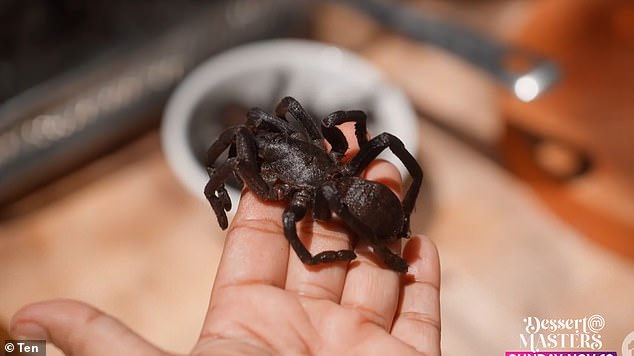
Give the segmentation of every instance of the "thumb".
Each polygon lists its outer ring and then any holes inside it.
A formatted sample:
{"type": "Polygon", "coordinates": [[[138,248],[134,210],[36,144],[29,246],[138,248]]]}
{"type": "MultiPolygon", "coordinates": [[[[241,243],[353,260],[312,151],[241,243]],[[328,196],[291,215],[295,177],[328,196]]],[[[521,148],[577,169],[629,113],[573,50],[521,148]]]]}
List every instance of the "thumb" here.
{"type": "Polygon", "coordinates": [[[45,339],[60,348],[65,354],[82,355],[165,355],[167,354],[140,337],[119,321],[91,306],[77,301],[67,300],[56,300],[32,304],[22,308],[13,316],[10,327],[10,332],[13,337],[24,339],[45,339]]]}

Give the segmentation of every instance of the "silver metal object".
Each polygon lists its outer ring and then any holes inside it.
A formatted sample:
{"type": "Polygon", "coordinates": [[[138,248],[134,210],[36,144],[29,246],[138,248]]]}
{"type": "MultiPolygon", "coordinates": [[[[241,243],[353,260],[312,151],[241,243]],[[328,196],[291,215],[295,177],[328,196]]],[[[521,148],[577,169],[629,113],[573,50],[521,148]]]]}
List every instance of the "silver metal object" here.
{"type": "Polygon", "coordinates": [[[392,1],[364,0],[339,0],[344,3],[352,6],[368,14],[380,23],[416,40],[423,41],[442,48],[454,54],[488,73],[494,78],[509,88],[518,99],[525,101],[533,100],[546,91],[555,83],[559,75],[557,65],[553,62],[536,53],[520,48],[513,47],[485,36],[470,29],[398,4],[392,1]],[[522,69],[517,70],[511,67],[513,62],[523,62],[522,69]]]}

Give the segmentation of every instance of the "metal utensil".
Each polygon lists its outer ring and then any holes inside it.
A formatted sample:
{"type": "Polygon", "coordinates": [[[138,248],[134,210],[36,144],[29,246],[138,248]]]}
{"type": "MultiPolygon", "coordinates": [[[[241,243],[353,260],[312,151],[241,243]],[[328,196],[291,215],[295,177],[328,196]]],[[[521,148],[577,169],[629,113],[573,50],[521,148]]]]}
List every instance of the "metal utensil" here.
{"type": "Polygon", "coordinates": [[[542,94],[554,84],[558,77],[558,69],[556,64],[536,53],[502,43],[468,28],[412,9],[389,1],[363,0],[340,0],[345,4],[351,5],[369,15],[382,24],[416,40],[424,41],[445,49],[488,73],[494,78],[509,88],[518,99],[525,101],[533,100],[542,94]],[[521,63],[521,68],[513,68],[513,63],[521,63]]]}

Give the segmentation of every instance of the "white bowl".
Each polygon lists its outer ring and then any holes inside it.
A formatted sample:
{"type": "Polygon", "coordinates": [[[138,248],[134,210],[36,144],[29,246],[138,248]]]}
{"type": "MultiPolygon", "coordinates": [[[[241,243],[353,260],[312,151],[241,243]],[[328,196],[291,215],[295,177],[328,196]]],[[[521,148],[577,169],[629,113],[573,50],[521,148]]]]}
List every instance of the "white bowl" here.
{"type": "MultiPolygon", "coordinates": [[[[209,59],[191,72],[177,88],[168,102],[161,128],[161,138],[167,161],[176,175],[195,196],[204,199],[203,189],[209,177],[192,144],[190,124],[197,110],[205,109],[218,103],[239,98],[241,102],[256,106],[268,105],[288,95],[295,97],[300,103],[322,117],[333,111],[359,109],[372,113],[373,121],[368,126],[373,136],[384,131],[400,137],[407,149],[415,155],[418,149],[418,134],[416,116],[410,103],[402,92],[387,82],[381,74],[368,62],[353,53],[330,45],[304,40],[273,40],[240,46],[209,59]],[[281,89],[280,78],[285,79],[281,89]]],[[[405,168],[394,155],[384,153],[381,157],[394,162],[404,178],[408,173],[405,168]]],[[[234,209],[239,199],[239,191],[228,186],[234,209]]],[[[207,145],[211,144],[220,132],[220,127],[213,137],[209,137],[207,145]]],[[[262,107],[268,111],[273,107],[262,107]]]]}

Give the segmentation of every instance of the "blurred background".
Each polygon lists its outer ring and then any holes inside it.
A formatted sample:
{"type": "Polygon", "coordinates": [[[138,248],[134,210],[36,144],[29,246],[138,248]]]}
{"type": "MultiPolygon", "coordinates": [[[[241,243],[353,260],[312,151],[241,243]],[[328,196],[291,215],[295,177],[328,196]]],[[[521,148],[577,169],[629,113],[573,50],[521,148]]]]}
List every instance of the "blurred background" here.
{"type": "MultiPolygon", "coordinates": [[[[492,355],[519,348],[524,318],[575,319],[598,314],[606,320],[601,333],[604,351],[620,351],[623,338],[634,329],[634,17],[634,3],[626,0],[522,0],[298,1],[294,0],[168,1],[37,1],[0,0],[0,299],[0,331],[5,332],[12,314],[27,303],[58,297],[84,300],[116,316],[149,340],[172,352],[188,352],[198,336],[224,237],[207,203],[190,193],[170,167],[161,148],[160,126],[165,106],[177,85],[201,63],[239,45],[280,38],[310,39],[352,52],[367,60],[407,97],[417,117],[417,156],[427,176],[413,219],[413,230],[429,235],[438,245],[442,267],[442,342],[445,355],[492,355]]],[[[209,122],[231,124],[248,103],[229,97],[220,110],[209,112],[209,122]]],[[[280,99],[272,89],[270,103],[258,103],[271,106],[280,99]]]]}

